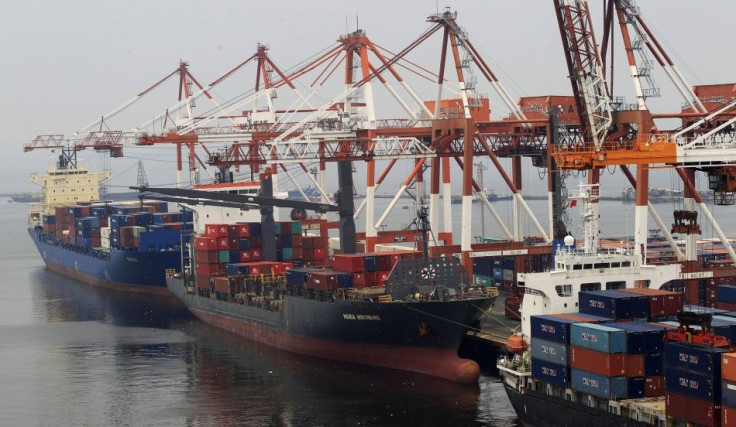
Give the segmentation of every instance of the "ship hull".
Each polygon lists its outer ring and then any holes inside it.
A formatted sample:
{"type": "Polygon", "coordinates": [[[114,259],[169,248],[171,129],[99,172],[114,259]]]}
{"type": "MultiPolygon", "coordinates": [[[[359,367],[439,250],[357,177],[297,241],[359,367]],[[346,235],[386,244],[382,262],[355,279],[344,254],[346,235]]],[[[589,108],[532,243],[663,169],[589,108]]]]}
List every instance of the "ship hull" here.
{"type": "Polygon", "coordinates": [[[186,305],[194,315],[203,321],[248,339],[291,352],[314,357],[409,371],[443,378],[460,383],[476,383],[481,370],[475,361],[460,358],[457,354],[460,343],[468,328],[492,305],[494,297],[467,300],[440,302],[403,302],[384,303],[350,300],[318,300],[286,295],[279,309],[273,311],[256,306],[203,297],[186,292],[181,278],[172,278],[167,281],[170,291],[186,305]]]}
{"type": "Polygon", "coordinates": [[[34,228],[29,228],[28,232],[44,261],[46,267],[50,270],[87,284],[121,291],[163,295],[170,295],[166,287],[166,269],[180,268],[181,262],[181,255],[178,251],[158,252],[145,252],[111,249],[108,257],[100,256],[99,252],[78,250],[68,245],[64,246],[51,244],[42,239],[34,228]]]}
{"type": "Polygon", "coordinates": [[[507,384],[503,383],[510,401],[522,424],[529,427],[586,427],[590,426],[603,427],[651,427],[651,424],[638,421],[622,416],[610,413],[575,402],[568,401],[561,398],[547,395],[539,392],[527,390],[523,393],[507,384]]]}

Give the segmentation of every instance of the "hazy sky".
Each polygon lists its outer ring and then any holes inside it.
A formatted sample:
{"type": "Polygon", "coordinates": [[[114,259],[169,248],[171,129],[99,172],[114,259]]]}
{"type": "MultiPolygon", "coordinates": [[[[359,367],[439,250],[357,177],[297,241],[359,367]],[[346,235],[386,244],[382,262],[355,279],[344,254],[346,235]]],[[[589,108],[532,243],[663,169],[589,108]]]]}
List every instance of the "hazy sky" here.
{"type": "MultiPolygon", "coordinates": [[[[360,26],[377,43],[397,52],[429,27],[425,17],[446,6],[435,1],[275,1],[269,2],[175,1],[39,1],[27,2],[0,0],[0,85],[0,124],[3,130],[0,143],[5,166],[0,174],[0,192],[29,191],[38,189],[27,182],[29,173],[44,171],[51,153],[45,149],[23,154],[22,146],[39,134],[74,132],[127,100],[173,70],[181,59],[191,62],[190,70],[206,84],[252,54],[258,42],[270,45],[272,58],[286,68],[333,44],[340,35],[356,28],[356,15],[360,26]]],[[[453,1],[460,22],[516,100],[520,95],[571,94],[552,2],[548,0],[484,1],[453,1]]],[[[664,42],[692,84],[735,82],[734,55],[736,0],[640,0],[641,11],[664,42]]],[[[127,160],[112,160],[109,165],[125,177],[119,185],[135,184],[135,158],[147,156],[141,149],[126,151],[127,160]]],[[[650,106],[666,111],[679,111],[680,100],[663,74],[658,73],[657,83],[667,95],[650,106]]],[[[626,79],[625,57],[617,58],[623,77],[617,77],[617,87],[631,98],[630,83],[626,79]]],[[[149,175],[157,175],[157,169],[174,170],[173,163],[160,161],[145,164],[149,175]]],[[[436,47],[425,63],[436,67],[440,44],[437,37],[432,45],[436,47]]],[[[89,165],[95,166],[101,156],[85,151],[89,165]]],[[[599,25],[601,1],[591,2],[599,25]]],[[[507,115],[504,110],[494,108],[495,119],[507,115]]],[[[173,104],[177,93],[169,93],[173,104]]]]}

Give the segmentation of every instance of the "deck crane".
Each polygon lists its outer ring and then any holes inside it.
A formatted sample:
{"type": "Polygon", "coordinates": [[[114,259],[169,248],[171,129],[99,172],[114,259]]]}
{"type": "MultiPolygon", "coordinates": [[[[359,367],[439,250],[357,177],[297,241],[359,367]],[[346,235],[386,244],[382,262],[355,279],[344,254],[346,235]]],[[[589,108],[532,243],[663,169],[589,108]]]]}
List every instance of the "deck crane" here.
{"type": "MultiPolygon", "coordinates": [[[[666,133],[658,131],[654,125],[654,116],[647,110],[639,72],[632,52],[634,45],[628,37],[627,25],[631,25],[642,41],[666,68],[670,69],[667,75],[676,76],[680,74],[651,34],[632,0],[610,0],[607,6],[606,29],[611,27],[613,20],[612,14],[615,6],[624,37],[638,101],[636,110],[610,110],[610,94],[604,79],[597,77],[603,75],[601,57],[597,50],[587,0],[554,0],[555,8],[573,88],[583,125],[583,140],[553,146],[552,156],[562,169],[589,170],[615,165],[625,168],[631,164],[638,165],[636,182],[637,200],[635,250],[643,256],[646,251],[646,193],[648,186],[648,167],[654,163],[676,168],[686,185],[688,196],[699,205],[709,220],[713,218],[693,186],[693,170],[705,170],[710,176],[717,175],[722,190],[736,192],[736,179],[730,187],[730,170],[736,162],[736,146],[731,138],[711,138],[716,131],[732,125],[736,117],[725,120],[714,131],[692,138],[683,137],[684,132],[666,133]],[[586,81],[594,86],[592,90],[586,90],[586,81]],[[599,113],[605,110],[611,111],[610,117],[599,113]]],[[[685,91],[684,95],[690,106],[704,116],[702,105],[692,95],[692,91],[685,91]]],[[[692,260],[695,253],[695,232],[698,227],[692,227],[693,233],[688,234],[688,259],[692,260]]],[[[714,229],[736,262],[736,255],[717,224],[711,220],[714,229]]],[[[672,79],[681,90],[684,81],[679,77],[672,79]]],[[[591,173],[591,180],[597,180],[597,173],[591,173]]],[[[734,105],[729,105],[723,109],[730,112],[734,105]]],[[[671,117],[676,115],[659,115],[657,117],[671,117]]],[[[608,38],[608,30],[604,39],[608,38]]]]}

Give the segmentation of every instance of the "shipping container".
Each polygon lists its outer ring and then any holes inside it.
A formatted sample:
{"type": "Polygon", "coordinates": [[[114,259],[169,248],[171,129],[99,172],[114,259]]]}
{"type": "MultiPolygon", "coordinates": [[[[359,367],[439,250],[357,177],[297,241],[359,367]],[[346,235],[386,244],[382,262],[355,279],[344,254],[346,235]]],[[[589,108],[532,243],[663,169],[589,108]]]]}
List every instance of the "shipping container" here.
{"type": "Polygon", "coordinates": [[[731,407],[736,408],[736,381],[721,380],[721,401],[722,405],[731,407]]]}
{"type": "Polygon", "coordinates": [[[601,316],[592,315],[576,312],[574,313],[563,313],[555,314],[555,316],[562,318],[574,320],[580,323],[592,323],[597,324],[610,322],[611,319],[601,316]]]}
{"type": "Polygon", "coordinates": [[[652,397],[663,396],[665,393],[664,376],[645,376],[645,397],[652,397]]]}
{"type": "Polygon", "coordinates": [[[569,353],[570,367],[606,376],[626,376],[626,367],[627,355],[623,353],[606,353],[572,345],[569,349],[569,353]]]}
{"type": "Polygon", "coordinates": [[[644,296],[610,290],[604,291],[593,291],[579,292],[578,296],[579,304],[579,311],[582,313],[608,317],[615,320],[624,319],[643,318],[647,318],[649,314],[649,300],[644,296]]]}
{"type": "Polygon", "coordinates": [[[531,340],[531,350],[532,358],[543,360],[554,363],[564,365],[568,365],[568,355],[569,347],[564,343],[549,341],[537,338],[531,340]]]}
{"type": "Polygon", "coordinates": [[[663,353],[653,353],[644,355],[644,376],[658,376],[662,375],[664,371],[663,358],[663,353]]]}
{"type": "Polygon", "coordinates": [[[711,373],[702,373],[684,369],[678,369],[670,366],[666,366],[665,373],[665,387],[667,391],[677,393],[681,395],[714,402],[720,402],[721,396],[721,390],[719,378],[711,373]]]}
{"type": "MultiPolygon", "coordinates": [[[[571,385],[574,390],[600,397],[610,399],[624,399],[629,397],[629,380],[624,376],[609,377],[573,368],[571,368],[571,385]]],[[[641,393],[643,397],[643,388],[644,384],[641,384],[641,393]]]]}
{"type": "Polygon", "coordinates": [[[720,377],[721,355],[728,352],[724,349],[677,342],[665,342],[664,361],[666,368],[685,369],[700,373],[709,374],[709,376],[720,377]]]}
{"type": "Polygon", "coordinates": [[[545,340],[564,343],[570,343],[570,325],[574,323],[580,323],[579,320],[568,319],[557,315],[534,315],[530,317],[531,337],[533,339],[539,338],[545,340]]]}
{"type": "Polygon", "coordinates": [[[558,386],[567,387],[570,382],[569,370],[567,366],[550,362],[545,360],[532,358],[531,360],[532,372],[532,377],[540,381],[558,386]]]}
{"type": "Polygon", "coordinates": [[[664,347],[664,341],[665,331],[663,327],[637,322],[618,322],[608,324],[609,326],[618,328],[626,331],[627,339],[627,352],[631,354],[645,354],[662,352],[664,347]]]}
{"type": "Polygon", "coordinates": [[[725,353],[721,355],[721,378],[724,380],[732,381],[736,382],[736,353],[725,353]]]}
{"type": "Polygon", "coordinates": [[[624,288],[617,291],[637,294],[646,296],[649,301],[649,307],[650,317],[654,317],[674,315],[682,311],[683,303],[683,295],[677,292],[646,288],[624,288]]]}
{"type": "Polygon", "coordinates": [[[736,427],[736,408],[729,407],[722,404],[721,409],[721,417],[722,427],[736,427]]]}
{"type": "Polygon", "coordinates": [[[598,351],[610,353],[621,353],[626,351],[626,336],[623,330],[603,325],[583,323],[571,324],[570,331],[570,344],[598,351]]]}
{"type": "Polygon", "coordinates": [[[245,263],[230,263],[225,265],[225,274],[228,276],[245,275],[245,276],[249,275],[250,271],[250,266],[245,263]]]}
{"type": "Polygon", "coordinates": [[[365,272],[365,257],[361,254],[335,254],[332,259],[332,269],[338,271],[355,273],[357,272],[365,272]]]}

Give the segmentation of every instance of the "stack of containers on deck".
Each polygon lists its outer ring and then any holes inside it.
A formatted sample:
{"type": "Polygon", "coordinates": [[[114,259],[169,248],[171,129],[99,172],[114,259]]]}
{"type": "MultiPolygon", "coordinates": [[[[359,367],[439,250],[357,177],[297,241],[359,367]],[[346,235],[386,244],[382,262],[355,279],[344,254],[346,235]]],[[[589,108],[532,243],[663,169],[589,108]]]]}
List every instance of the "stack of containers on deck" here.
{"type": "MultiPolygon", "coordinates": [[[[291,262],[269,261],[261,261],[262,255],[261,224],[256,222],[248,223],[224,224],[205,224],[204,236],[195,237],[195,254],[196,262],[195,269],[198,288],[211,290],[210,278],[213,278],[216,292],[224,292],[233,293],[237,290],[236,283],[231,277],[238,276],[263,277],[284,274],[287,267],[291,266],[291,262]]],[[[286,234],[277,234],[277,249],[283,250],[283,238],[286,234]]],[[[293,234],[288,234],[287,242],[291,245],[293,234]]],[[[291,223],[287,223],[289,232],[293,230],[291,223]]],[[[281,229],[283,223],[276,223],[277,228],[281,229]]],[[[300,231],[298,226],[296,232],[300,231]]]]}
{"type": "Polygon", "coordinates": [[[724,349],[678,342],[666,342],[664,351],[665,361],[666,416],[705,426],[720,426],[721,416],[721,356],[728,351],[724,349]]]}
{"type": "MultiPolygon", "coordinates": [[[[573,389],[604,398],[633,398],[644,397],[646,393],[645,366],[645,354],[661,352],[661,348],[656,345],[648,346],[645,341],[650,334],[657,335],[661,344],[663,332],[658,328],[642,326],[623,329],[614,325],[591,325],[581,324],[571,327],[571,380],[573,389]]],[[[614,321],[630,321],[636,319],[649,319],[649,302],[646,296],[616,291],[589,291],[579,293],[579,308],[581,313],[606,317],[614,321]]]]}
{"type": "Polygon", "coordinates": [[[413,252],[400,251],[398,252],[381,252],[357,254],[334,254],[331,265],[332,269],[339,272],[350,273],[352,276],[352,287],[357,288],[361,288],[375,286],[385,286],[391,271],[395,265],[399,260],[413,258],[416,254],[413,252]]]}
{"type": "Polygon", "coordinates": [[[569,361],[570,335],[571,325],[578,323],[591,322],[601,322],[608,319],[597,316],[582,315],[578,313],[571,313],[567,314],[539,315],[530,317],[531,333],[532,377],[538,380],[558,386],[570,386],[570,365],[569,361]]]}
{"type": "Polygon", "coordinates": [[[327,258],[327,250],[324,239],[320,236],[308,235],[300,235],[301,245],[302,245],[298,250],[296,246],[293,249],[293,258],[296,260],[301,260],[297,264],[302,267],[323,266],[327,258]]]}
{"type": "Polygon", "coordinates": [[[721,389],[722,395],[721,418],[722,426],[736,426],[736,353],[726,353],[721,355],[721,389]]]}
{"type": "Polygon", "coordinates": [[[670,316],[676,315],[682,311],[684,301],[682,294],[677,292],[660,290],[647,288],[625,288],[616,291],[632,294],[646,296],[649,303],[649,319],[652,321],[660,320],[670,316]]]}

